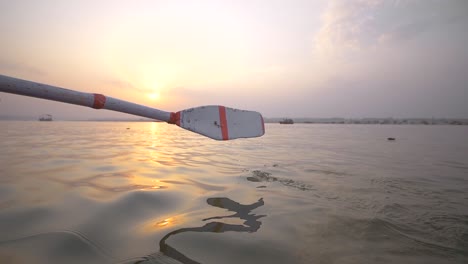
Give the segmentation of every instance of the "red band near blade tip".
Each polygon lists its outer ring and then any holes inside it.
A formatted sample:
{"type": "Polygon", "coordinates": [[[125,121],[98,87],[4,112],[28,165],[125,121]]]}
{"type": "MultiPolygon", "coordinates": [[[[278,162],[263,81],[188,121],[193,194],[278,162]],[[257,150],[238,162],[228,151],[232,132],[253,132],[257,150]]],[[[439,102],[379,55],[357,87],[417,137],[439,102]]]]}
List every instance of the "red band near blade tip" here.
{"type": "Polygon", "coordinates": [[[168,122],[168,123],[173,124],[177,124],[175,125],[180,126],[180,118],[181,114],[179,110],[178,112],[174,113],[173,111],[170,115],[170,118],[168,122]]]}
{"type": "Polygon", "coordinates": [[[226,110],[224,106],[219,106],[219,112],[221,127],[222,136],[223,140],[227,140],[229,139],[228,130],[227,119],[226,114],[226,110]]]}

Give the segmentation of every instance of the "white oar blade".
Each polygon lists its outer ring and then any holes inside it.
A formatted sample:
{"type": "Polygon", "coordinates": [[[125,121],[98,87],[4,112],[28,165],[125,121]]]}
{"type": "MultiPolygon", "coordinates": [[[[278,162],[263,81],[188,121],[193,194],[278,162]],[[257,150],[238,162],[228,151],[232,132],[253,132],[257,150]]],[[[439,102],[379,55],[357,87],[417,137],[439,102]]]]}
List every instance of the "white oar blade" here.
{"type": "Polygon", "coordinates": [[[202,106],[189,109],[174,113],[173,121],[179,126],[190,131],[218,140],[229,140],[239,138],[249,138],[262,136],[265,132],[264,123],[263,118],[260,113],[252,111],[240,110],[222,106],[202,106]]]}

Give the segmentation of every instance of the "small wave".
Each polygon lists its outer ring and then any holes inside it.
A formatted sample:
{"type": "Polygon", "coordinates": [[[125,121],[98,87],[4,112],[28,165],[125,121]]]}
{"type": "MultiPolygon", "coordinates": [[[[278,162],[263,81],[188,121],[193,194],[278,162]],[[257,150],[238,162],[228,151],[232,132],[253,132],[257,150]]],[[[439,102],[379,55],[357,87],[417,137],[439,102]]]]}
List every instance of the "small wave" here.
{"type": "Polygon", "coordinates": [[[126,192],[136,190],[148,190],[165,189],[169,187],[164,185],[158,184],[140,184],[138,183],[130,184],[114,185],[110,180],[109,185],[98,182],[103,179],[112,178],[121,178],[129,180],[135,177],[132,172],[116,172],[114,173],[102,173],[83,178],[78,179],[74,180],[68,180],[56,178],[49,177],[50,180],[63,184],[72,188],[83,187],[89,187],[98,190],[102,191],[119,193],[120,192],[126,192]]]}
{"type": "Polygon", "coordinates": [[[409,240],[430,248],[444,252],[459,254],[464,256],[468,256],[468,253],[465,248],[461,248],[457,247],[449,246],[433,239],[427,239],[423,237],[427,235],[421,232],[414,228],[410,228],[409,226],[400,224],[393,223],[390,221],[379,218],[375,218],[374,221],[377,221],[383,226],[389,230],[409,240]]]}
{"type": "MultiPolygon", "coordinates": [[[[252,176],[245,178],[249,181],[254,182],[278,182],[286,186],[290,187],[304,191],[312,191],[316,189],[311,186],[311,185],[304,183],[292,180],[292,179],[281,178],[273,176],[272,175],[271,173],[259,170],[255,170],[251,171],[252,176]]],[[[264,187],[262,186],[262,188],[266,188],[264,187]]]]}
{"type": "Polygon", "coordinates": [[[468,164],[460,162],[454,161],[440,161],[442,162],[438,162],[438,165],[444,166],[450,168],[460,169],[463,170],[468,171],[468,164]]]}
{"type": "Polygon", "coordinates": [[[421,214],[401,204],[396,203],[384,206],[378,213],[382,216],[375,217],[380,221],[388,228],[407,238],[419,243],[429,246],[436,247],[444,250],[448,250],[467,255],[468,242],[467,238],[468,230],[468,215],[445,215],[427,212],[421,214]]]}
{"type": "Polygon", "coordinates": [[[187,178],[188,179],[170,180],[161,180],[160,182],[164,183],[182,185],[190,185],[198,188],[203,190],[214,191],[223,191],[227,189],[227,187],[220,185],[211,184],[187,178]]]}
{"type": "Polygon", "coordinates": [[[312,173],[316,173],[328,175],[341,176],[348,176],[349,174],[344,172],[334,171],[335,170],[318,169],[305,169],[305,172],[312,173]]]}
{"type": "MultiPolygon", "coordinates": [[[[60,258],[65,254],[69,255],[62,250],[73,250],[73,253],[69,252],[69,254],[76,254],[82,257],[85,255],[91,256],[92,255],[97,255],[101,259],[100,262],[109,263],[117,261],[104,247],[93,241],[80,232],[71,230],[60,230],[58,231],[53,231],[45,232],[0,242],[0,246],[8,248],[13,247],[25,248],[40,246],[45,246],[48,252],[46,254],[47,258],[60,258]],[[62,245],[67,245],[67,247],[73,245],[73,249],[65,249],[62,245]],[[85,250],[89,253],[84,254],[85,250]]],[[[92,259],[96,259],[96,257],[92,257],[92,259]]]]}
{"type": "Polygon", "coordinates": [[[182,263],[172,258],[167,256],[160,252],[158,252],[144,257],[140,257],[124,260],[126,261],[119,262],[116,264],[182,264],[182,263]]]}

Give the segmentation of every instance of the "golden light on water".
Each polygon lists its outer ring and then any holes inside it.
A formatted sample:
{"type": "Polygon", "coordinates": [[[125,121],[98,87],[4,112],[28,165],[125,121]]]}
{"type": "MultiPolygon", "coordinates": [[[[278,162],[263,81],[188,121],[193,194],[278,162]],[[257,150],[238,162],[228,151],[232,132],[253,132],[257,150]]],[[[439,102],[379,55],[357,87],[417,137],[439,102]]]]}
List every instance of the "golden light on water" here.
{"type": "Polygon", "coordinates": [[[152,180],[151,183],[153,186],[152,185],[151,189],[162,189],[167,188],[167,186],[161,185],[161,184],[160,180],[152,180]]]}
{"type": "Polygon", "coordinates": [[[179,225],[184,222],[184,217],[181,215],[177,215],[173,216],[167,216],[163,218],[157,218],[149,221],[145,223],[141,226],[140,231],[144,233],[151,232],[153,232],[175,226],[179,225]]]}
{"type": "Polygon", "coordinates": [[[170,225],[174,220],[174,218],[168,218],[166,219],[165,219],[161,221],[156,223],[155,226],[164,227],[170,225]]]}
{"type": "Polygon", "coordinates": [[[168,185],[164,183],[157,179],[154,179],[147,177],[139,175],[133,175],[129,180],[131,185],[137,187],[138,187],[138,189],[143,191],[146,190],[164,189],[168,188],[168,185]]]}

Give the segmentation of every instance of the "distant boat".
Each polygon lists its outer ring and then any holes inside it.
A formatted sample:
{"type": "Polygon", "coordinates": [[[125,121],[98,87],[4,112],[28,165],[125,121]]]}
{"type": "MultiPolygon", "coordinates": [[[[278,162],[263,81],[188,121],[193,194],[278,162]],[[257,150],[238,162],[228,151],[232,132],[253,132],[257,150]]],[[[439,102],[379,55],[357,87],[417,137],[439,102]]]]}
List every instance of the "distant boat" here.
{"type": "Polygon", "coordinates": [[[287,118],[285,119],[281,121],[280,120],[280,124],[294,124],[294,123],[293,119],[289,119],[287,118]]]}
{"type": "Polygon", "coordinates": [[[43,115],[39,117],[39,121],[52,121],[53,119],[52,120],[52,115],[48,114],[44,115],[43,115]]]}

